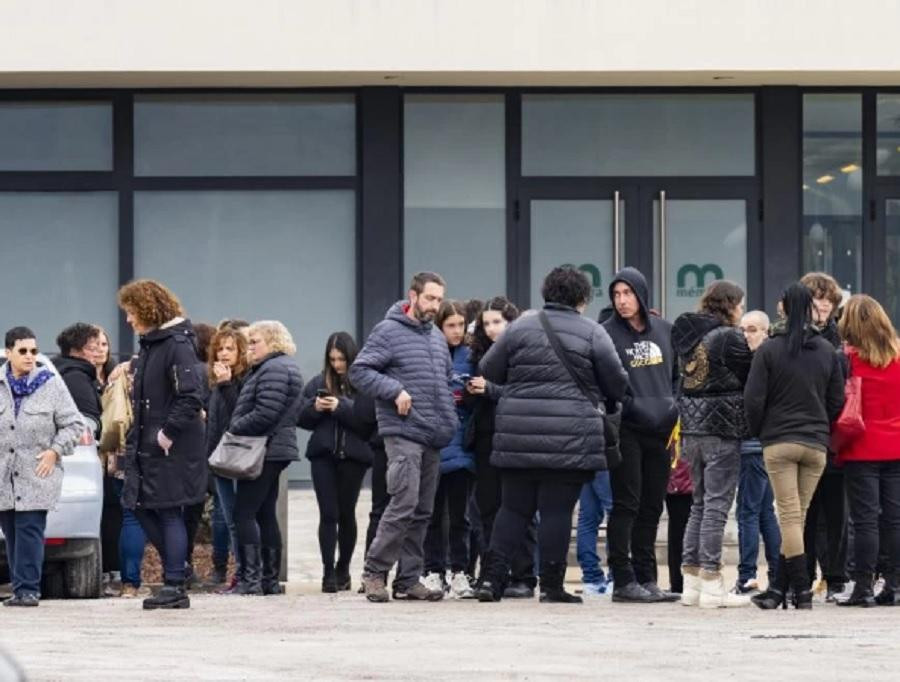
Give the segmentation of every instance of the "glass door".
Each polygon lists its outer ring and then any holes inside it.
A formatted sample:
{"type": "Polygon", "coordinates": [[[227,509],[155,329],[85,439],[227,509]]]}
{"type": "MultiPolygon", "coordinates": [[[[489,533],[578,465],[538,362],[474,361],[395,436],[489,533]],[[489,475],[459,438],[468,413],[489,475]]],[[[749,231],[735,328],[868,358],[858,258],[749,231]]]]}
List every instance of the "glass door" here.
{"type": "Polygon", "coordinates": [[[876,212],[873,216],[876,220],[876,229],[873,235],[873,246],[871,258],[871,292],[882,304],[896,326],[900,326],[900,185],[878,189],[875,204],[876,212]],[[881,243],[884,248],[878,248],[881,243]]]}
{"type": "Polygon", "coordinates": [[[614,273],[623,265],[625,251],[627,190],[611,190],[592,196],[561,196],[552,192],[535,192],[526,196],[523,201],[525,228],[520,236],[527,241],[526,258],[521,269],[526,281],[530,307],[535,308],[542,306],[541,286],[544,277],[552,268],[563,265],[572,265],[587,274],[593,288],[593,301],[584,315],[596,320],[600,311],[608,302],[607,287],[614,273]]]}

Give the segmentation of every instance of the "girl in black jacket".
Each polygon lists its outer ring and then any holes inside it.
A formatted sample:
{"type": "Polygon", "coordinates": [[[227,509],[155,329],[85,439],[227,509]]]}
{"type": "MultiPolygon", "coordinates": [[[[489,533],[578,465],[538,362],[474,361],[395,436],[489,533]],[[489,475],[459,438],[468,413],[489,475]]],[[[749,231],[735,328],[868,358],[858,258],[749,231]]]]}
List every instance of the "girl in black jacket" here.
{"type": "Polygon", "coordinates": [[[164,560],[164,586],[159,593],[143,602],[144,609],[169,608],[188,608],[190,603],[184,587],[188,540],[183,509],[204,500],[207,486],[207,472],[204,447],[204,427],[201,416],[203,391],[196,367],[198,361],[191,324],[184,317],[180,302],[166,287],[152,280],[138,280],[122,286],[118,294],[118,301],[134,331],[140,335],[140,353],[134,362],[133,397],[134,422],[128,435],[122,503],[125,508],[134,510],[146,534],[164,560]]]}
{"type": "Polygon", "coordinates": [[[303,384],[299,368],[291,357],[296,351],[291,335],[282,323],[277,321],[260,321],[250,326],[248,342],[252,367],[241,389],[228,429],[230,433],[240,436],[267,436],[267,443],[263,470],[257,479],[237,481],[234,516],[238,537],[238,550],[244,571],[243,579],[234,590],[236,594],[256,595],[284,593],[279,581],[282,550],[282,539],[276,513],[280,474],[290,463],[299,459],[296,431],[296,424],[303,384]]]}
{"type": "MultiPolygon", "coordinates": [[[[228,427],[248,368],[247,357],[247,339],[241,331],[225,327],[216,332],[211,341],[207,372],[209,379],[210,393],[207,417],[206,449],[207,457],[212,454],[228,427]]],[[[236,495],[236,480],[213,474],[218,508],[229,531],[231,551],[235,559],[236,570],[231,583],[223,592],[229,593],[235,589],[243,575],[243,567],[238,549],[237,529],[234,520],[234,510],[236,495]]],[[[222,569],[216,565],[216,572],[222,569]]]]}
{"type": "Polygon", "coordinates": [[[323,372],[306,385],[298,423],[299,427],[312,431],[306,453],[311,465],[312,478],[320,515],[318,535],[323,567],[322,591],[328,593],[351,589],[349,566],[357,539],[356,506],[364,475],[372,462],[373,454],[367,440],[366,425],[361,422],[354,404],[357,399],[366,399],[357,395],[349,381],[347,370],[356,357],[359,348],[347,332],[335,332],[327,339],[323,372]],[[340,551],[335,565],[335,547],[340,551]]]}

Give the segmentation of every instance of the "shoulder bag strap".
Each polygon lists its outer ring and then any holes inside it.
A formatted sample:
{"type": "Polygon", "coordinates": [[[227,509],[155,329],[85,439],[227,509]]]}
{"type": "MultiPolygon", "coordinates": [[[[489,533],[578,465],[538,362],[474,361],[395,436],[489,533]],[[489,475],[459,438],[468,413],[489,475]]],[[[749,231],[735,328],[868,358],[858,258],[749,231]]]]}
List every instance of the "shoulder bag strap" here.
{"type": "Polygon", "coordinates": [[[563,365],[578,388],[588,400],[595,409],[598,408],[598,404],[581,376],[575,370],[570,363],[566,354],[557,335],[550,325],[548,317],[544,311],[540,311],[538,315],[542,326],[555,353],[563,365]]]}

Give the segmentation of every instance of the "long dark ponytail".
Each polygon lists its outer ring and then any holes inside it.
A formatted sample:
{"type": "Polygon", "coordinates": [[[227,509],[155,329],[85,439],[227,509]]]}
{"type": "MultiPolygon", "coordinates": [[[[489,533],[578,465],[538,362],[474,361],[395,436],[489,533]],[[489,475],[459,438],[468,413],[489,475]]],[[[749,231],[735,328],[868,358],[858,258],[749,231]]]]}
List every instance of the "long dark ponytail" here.
{"type": "Polygon", "coordinates": [[[801,283],[794,283],[785,290],[782,297],[782,304],[787,323],[787,340],[789,356],[798,356],[802,347],[807,326],[811,323],[813,299],[809,289],[801,283]]]}

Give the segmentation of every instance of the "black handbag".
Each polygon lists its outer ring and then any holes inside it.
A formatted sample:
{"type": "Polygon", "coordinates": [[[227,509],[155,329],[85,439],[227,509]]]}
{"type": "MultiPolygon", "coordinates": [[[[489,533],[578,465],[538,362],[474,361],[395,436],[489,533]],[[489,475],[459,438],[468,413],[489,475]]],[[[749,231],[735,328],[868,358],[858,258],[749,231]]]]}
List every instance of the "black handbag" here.
{"type": "Polygon", "coordinates": [[[596,402],[584,380],[572,367],[557,335],[550,325],[546,312],[540,311],[539,318],[542,326],[555,353],[578,388],[596,411],[603,424],[605,448],[605,453],[607,469],[612,470],[621,463],[622,457],[619,445],[619,436],[621,421],[621,405],[617,403],[614,411],[609,412],[603,402],[596,402]]]}

